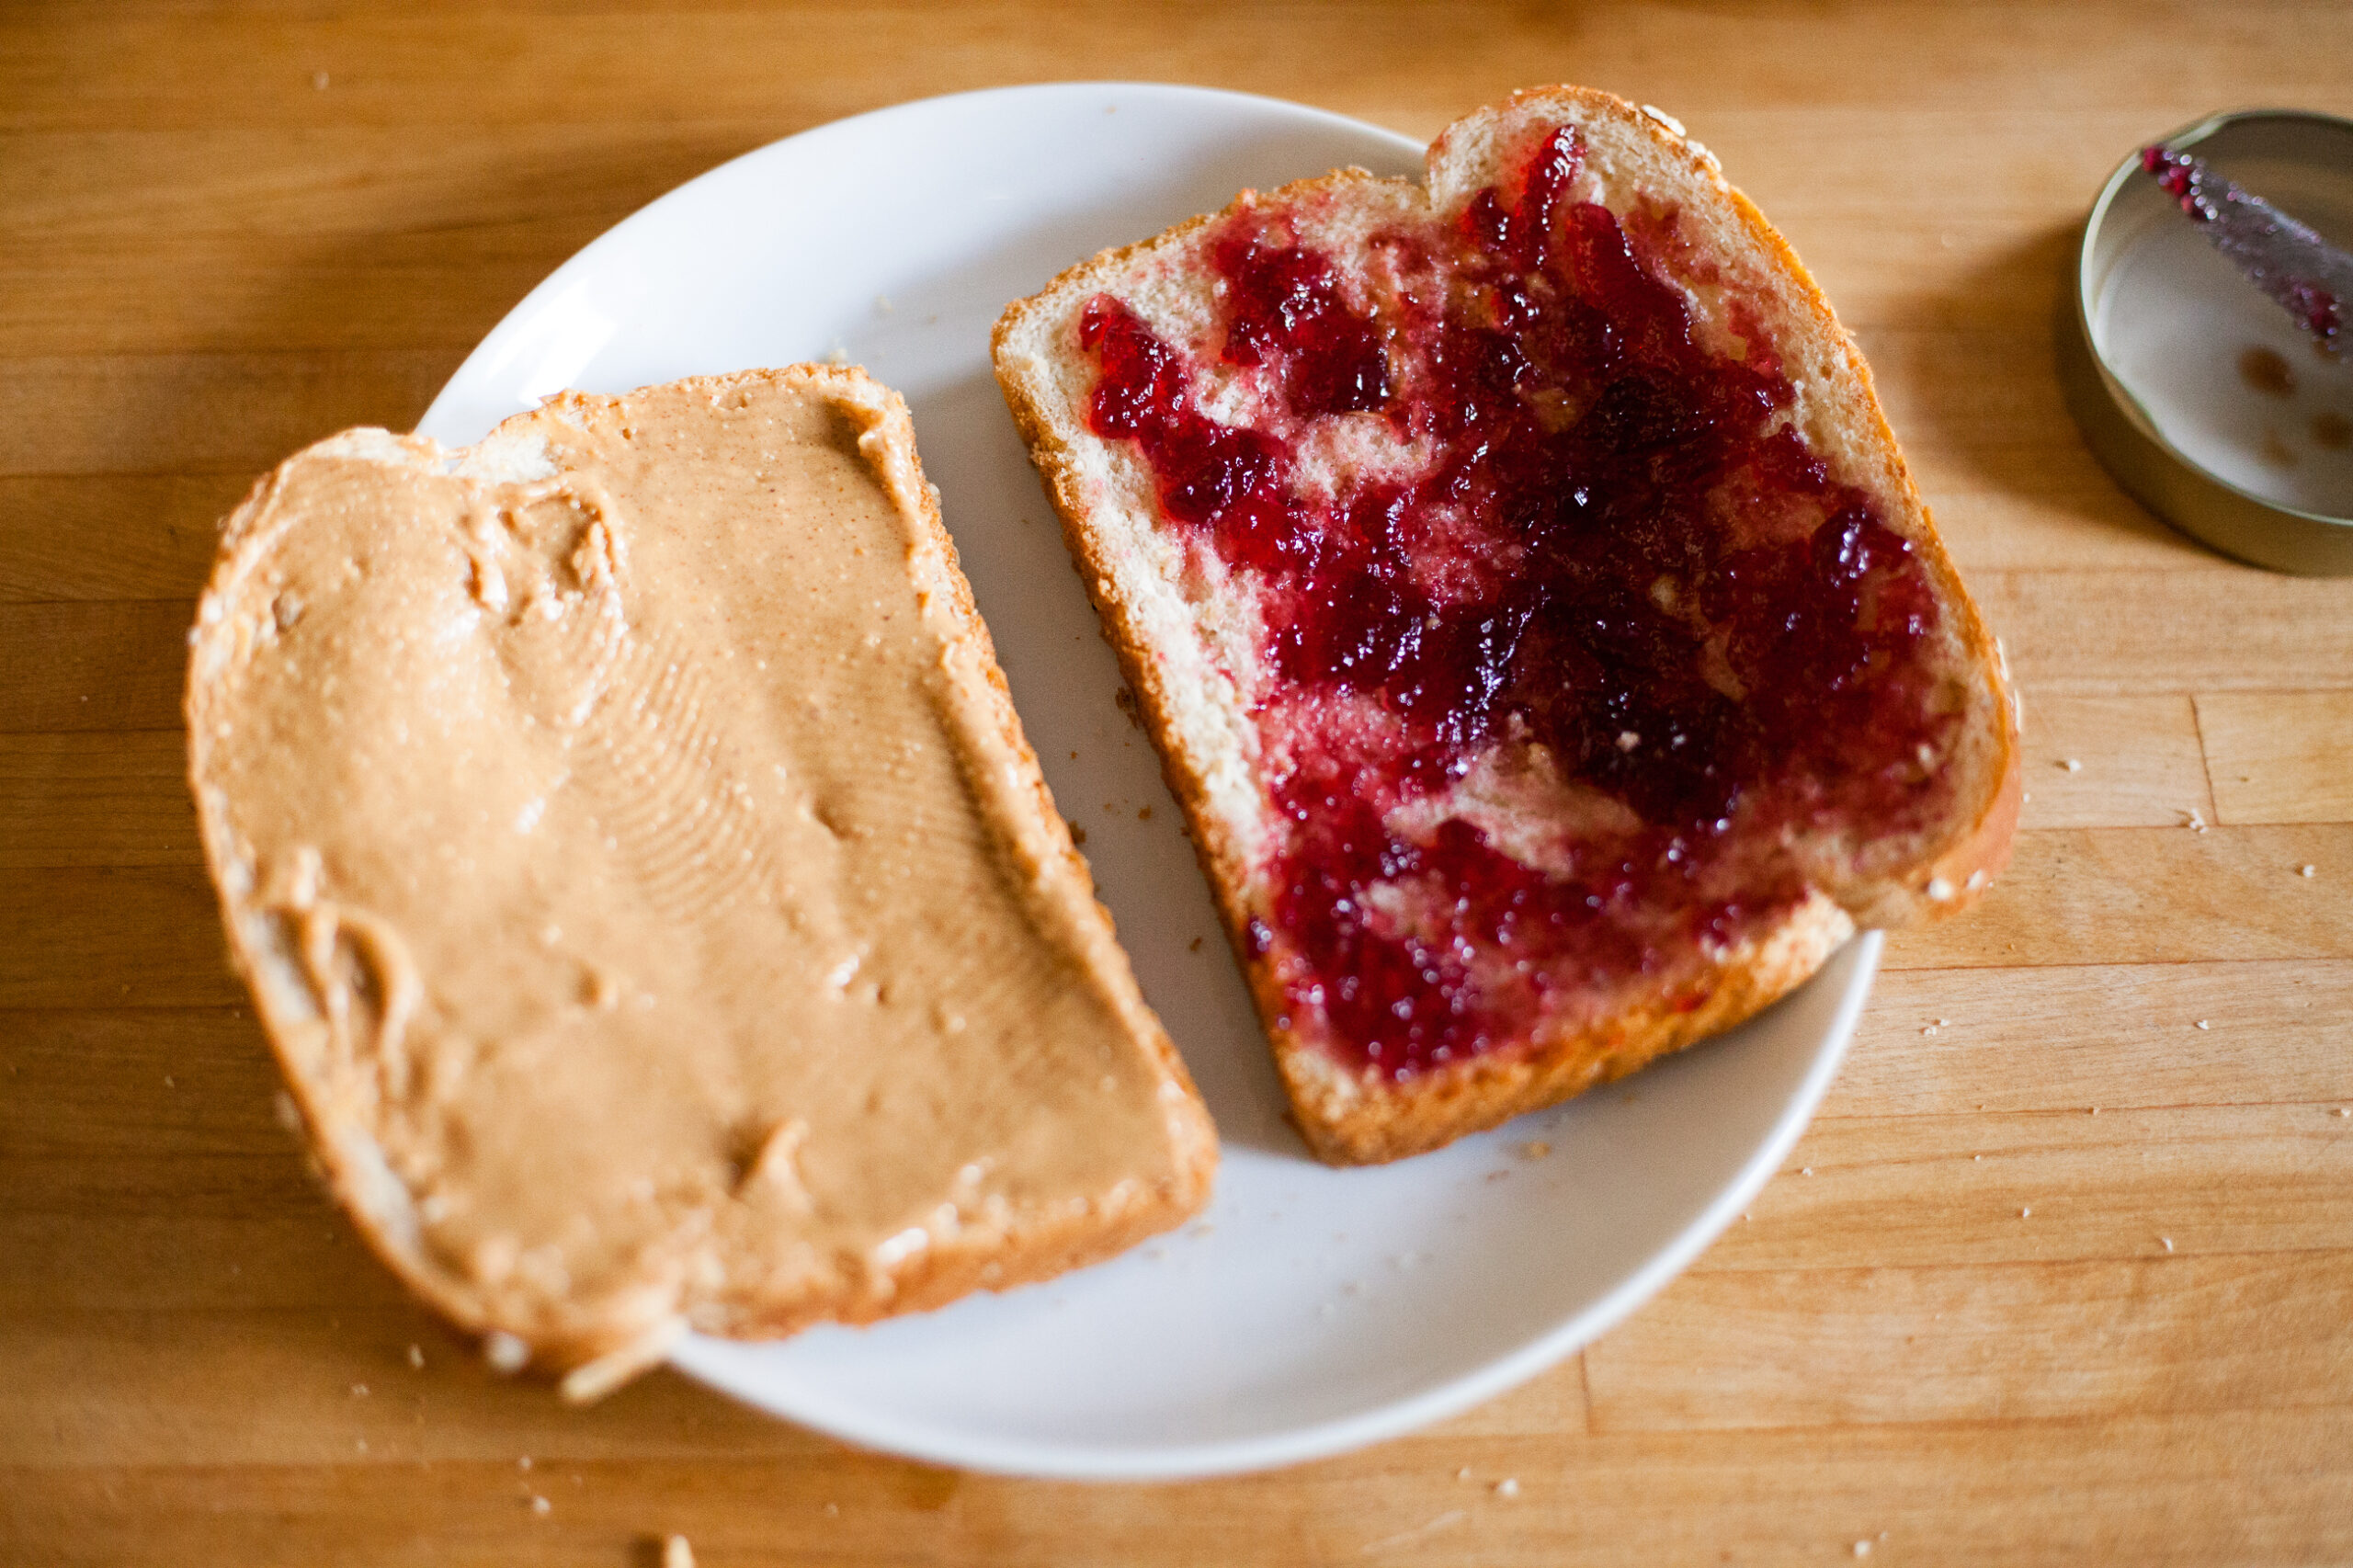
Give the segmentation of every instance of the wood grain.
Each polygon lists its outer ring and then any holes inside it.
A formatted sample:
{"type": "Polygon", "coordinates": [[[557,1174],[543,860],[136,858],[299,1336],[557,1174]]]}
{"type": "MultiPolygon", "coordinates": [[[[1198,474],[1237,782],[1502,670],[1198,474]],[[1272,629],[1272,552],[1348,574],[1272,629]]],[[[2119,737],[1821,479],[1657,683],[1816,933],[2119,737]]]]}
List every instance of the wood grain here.
{"type": "Polygon", "coordinates": [[[0,602],[72,600],[194,600],[210,573],[218,541],[218,524],[249,489],[255,475],[236,473],[123,478],[62,476],[0,478],[0,602]]]}
{"type": "Polygon", "coordinates": [[[2125,498],[2076,437],[2053,380],[2052,321],[2090,193],[2131,147],[2214,108],[2263,101],[2353,114],[2353,12],[2338,5],[1137,5],[435,0],[378,10],[246,0],[0,7],[0,1563],[653,1564],[676,1529],[706,1566],[1825,1563],[2268,1564],[2353,1562],[2353,584],[2268,576],[2207,552],[2125,498]],[[2028,796],[2015,866],[1968,916],[1897,938],[1843,1074],[1784,1169],[1696,1267],[1586,1351],[1455,1420],[1348,1457],[1269,1474],[1177,1486],[1072,1486],[961,1474],[855,1452],[658,1372],[585,1413],[489,1373],[365,1255],[277,1118],[277,1076],[222,950],[180,774],[184,637],[222,516],[266,467],[345,425],[410,425],[468,349],[536,280],[616,220],[718,161],[834,118],[941,91],[1083,77],[1185,80],[1294,98],[1422,135],[1518,85],[1579,79],[1673,109],[1786,233],[1860,338],[1916,475],[2022,685],[2028,796]]]}
{"type": "Polygon", "coordinates": [[[1742,1224],[1728,1232],[1698,1270],[1802,1267],[2052,1265],[2198,1254],[2329,1252],[2353,1224],[2353,1194],[2327,1188],[2353,1177],[2353,1122],[2334,1114],[2343,1101],[2248,1107],[2093,1109],[2091,1104],[2024,1114],[1824,1119],[1742,1224]]]}
{"type": "Polygon", "coordinates": [[[2191,699],[2182,692],[2112,697],[2038,696],[2022,731],[2026,782],[2020,825],[2029,828],[2179,827],[2188,811],[2199,810],[2209,823],[2220,820],[2204,769],[2198,717],[2191,699]]]}
{"type": "Polygon", "coordinates": [[[301,446],[355,424],[410,427],[462,356],[452,350],[401,350],[30,357],[0,358],[0,475],[173,475],[202,473],[259,474],[301,446]]]}
{"type": "Polygon", "coordinates": [[[2030,703],[2037,695],[2127,695],[2156,688],[2206,692],[2279,689],[2287,679],[2298,689],[2338,690],[2353,683],[2353,598],[2342,579],[2300,579],[2259,575],[2253,567],[2228,571],[1996,571],[1972,575],[1971,588],[2004,640],[2030,703]]]}
{"type": "Polygon", "coordinates": [[[0,881],[0,1010],[132,1006],[174,1008],[235,1005],[244,999],[243,988],[228,970],[217,901],[202,869],[188,867],[78,867],[13,870],[0,881]]]}
{"type": "Polygon", "coordinates": [[[116,733],[176,727],[185,676],[186,636],[193,616],[193,602],[147,601],[55,601],[0,604],[0,665],[15,677],[0,687],[0,733],[73,731],[116,733]]]}
{"type": "Polygon", "coordinates": [[[51,1562],[96,1564],[136,1561],[158,1534],[195,1560],[292,1567],[351,1557],[353,1532],[366,1532],[368,1561],[408,1566],[460,1561],[596,1562],[652,1568],[667,1533],[688,1534],[699,1562],[779,1568],[861,1563],[987,1563],[1013,1568],[1153,1568],[1212,1562],[1488,1565],[1849,1562],[1862,1540],[1872,1561],[1961,1567],[2022,1559],[2166,1565],[2333,1562],[2353,1553],[2353,1517],[2334,1456],[2353,1446],[2353,1416],[2334,1406],[2174,1416],[1838,1426],[1787,1429],[1566,1434],[1543,1445],[1437,1433],[1272,1479],[1147,1490],[1016,1483],[824,1450],[773,1457],[551,1460],[520,1471],[513,1460],[317,1462],[269,1470],[186,1463],[17,1469],[0,1473],[26,1537],[62,1543],[51,1562]]]}
{"type": "Polygon", "coordinates": [[[0,870],[63,867],[193,866],[201,862],[192,803],[187,793],[186,739],[178,730],[115,731],[0,734],[0,870]]]}
{"type": "Polygon", "coordinates": [[[2011,868],[1981,902],[1995,917],[1961,919],[1893,936],[1885,961],[1893,968],[2333,958],[2353,956],[2353,832],[2338,825],[2196,829],[2187,823],[2178,827],[2106,830],[2043,830],[2020,833],[2011,868]]]}
{"type": "Polygon", "coordinates": [[[2343,1405],[2353,1393],[2353,1358],[2343,1343],[2343,1325],[2353,1306],[2353,1264],[2336,1253],[2257,1258],[2160,1256],[2115,1261],[2066,1260],[2031,1270],[1971,1266],[1944,1268],[1812,1267],[1761,1276],[1699,1271],[1685,1276],[1631,1324],[1586,1353],[1597,1430],[1671,1430],[1856,1426],[1994,1419],[2089,1419],[2343,1405]],[[2032,1310],[2039,1332],[2029,1337],[2001,1332],[2024,1309],[2032,1310]]]}
{"type": "Polygon", "coordinates": [[[2353,1102],[2353,964],[2336,962],[2109,964],[2031,969],[1898,971],[1883,972],[1847,1064],[1824,1104],[1823,1115],[1911,1115],[2108,1107],[2260,1104],[2286,1100],[2353,1102]]]}
{"type": "Polygon", "coordinates": [[[2203,694],[2197,702],[2197,717],[2211,778],[2217,821],[2240,824],[2353,823],[2353,691],[2271,691],[2203,694]]]}

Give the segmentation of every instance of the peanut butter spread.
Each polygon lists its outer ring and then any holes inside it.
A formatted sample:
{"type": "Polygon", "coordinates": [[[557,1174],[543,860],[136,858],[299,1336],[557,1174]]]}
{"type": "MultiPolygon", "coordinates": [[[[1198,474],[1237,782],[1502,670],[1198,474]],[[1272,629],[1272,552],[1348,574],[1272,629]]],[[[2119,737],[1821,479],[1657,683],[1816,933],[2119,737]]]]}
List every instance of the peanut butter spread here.
{"type": "Polygon", "coordinates": [[[234,517],[197,628],[189,699],[194,785],[233,942],[332,1176],[393,1265],[468,1325],[507,1332],[556,1363],[647,1351],[681,1322],[725,1333],[783,1332],[819,1318],[862,1320],[1086,1261],[1182,1219],[1204,1197],[1212,1148],[1205,1116],[1133,982],[1025,743],[919,467],[904,403],[859,372],[801,369],[673,383],[618,398],[564,396],[460,454],[376,431],[349,432],[290,460],[234,517]]]}

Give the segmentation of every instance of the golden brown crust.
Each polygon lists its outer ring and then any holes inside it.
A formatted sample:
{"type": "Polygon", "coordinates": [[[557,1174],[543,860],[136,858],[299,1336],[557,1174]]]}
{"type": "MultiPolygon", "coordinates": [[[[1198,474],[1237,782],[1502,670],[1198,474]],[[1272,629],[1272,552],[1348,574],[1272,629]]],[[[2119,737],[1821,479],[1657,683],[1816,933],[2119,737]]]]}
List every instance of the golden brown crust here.
{"type": "MultiPolygon", "coordinates": [[[[1091,870],[1073,838],[1069,823],[1056,806],[1039,760],[1023,730],[987,624],[981,614],[941,513],[937,487],[923,485],[920,523],[946,563],[952,613],[974,650],[983,680],[983,700],[1001,743],[1012,753],[1036,810],[1036,820],[1062,864],[1061,873],[1084,890],[1107,939],[1107,960],[1118,964],[1124,979],[1120,992],[1130,1026],[1144,1040],[1164,1074],[1183,1091],[1176,1100],[1180,1183],[1162,1193],[1150,1212],[1134,1215],[1132,1233],[1114,1229],[1091,1249],[1082,1237],[1057,1238],[1040,1233],[1027,1240],[1040,1254],[1039,1259],[994,1260],[1006,1269],[1005,1285],[1031,1282],[1118,1254],[1146,1235],[1170,1228],[1199,1209],[1209,1197],[1219,1155],[1215,1130],[1178,1051],[1127,971],[1126,952],[1116,943],[1114,916],[1094,893],[1091,870]]],[[[913,459],[915,449],[912,417],[895,392],[891,396],[893,437],[913,459]]],[[[947,1294],[923,1300],[924,1307],[938,1304],[977,1288],[967,1284],[947,1294]]],[[[975,1266],[986,1271],[990,1259],[975,1266]]],[[[1099,1216],[1089,1226],[1099,1231],[1099,1216]]]]}
{"type": "Polygon", "coordinates": [[[1077,294],[1127,277],[1203,226],[1252,203],[1277,207],[1383,182],[1361,171],[1344,171],[1242,197],[1225,210],[1078,264],[1003,314],[992,339],[998,381],[1063,525],[1065,539],[1143,715],[1267,1032],[1301,1130],[1317,1156],[1332,1164],[1375,1163],[1418,1153],[1621,1075],[1665,1053],[1741,1023],[1809,977],[1857,925],[1895,926],[1938,918],[1968,904],[2006,861],[2020,796],[2016,726],[1999,653],[1943,549],[1878,402],[1867,365],[1790,246],[1745,197],[1723,181],[1713,158],[1656,116],[1604,93],[1568,86],[1529,89],[1450,125],[1428,149],[1425,188],[1434,188],[1450,159],[1479,154],[1474,143],[1518,113],[1549,114],[1639,133],[1684,176],[1722,197],[1761,267],[1786,284],[1802,332],[1833,355],[1852,398],[1849,434],[1894,507],[1890,524],[1912,542],[1936,586],[1961,661],[1983,675],[1979,756],[1970,759],[1972,775],[1988,780],[1935,843],[1899,864],[1869,867],[1860,876],[1825,861],[1815,897],[1783,921],[1713,964],[1695,1006],[1662,999],[1627,1010],[1593,1033],[1555,1038],[1517,1055],[1483,1057],[1420,1074],[1402,1084],[1347,1068],[1283,1027],[1286,1000],[1275,969],[1251,949],[1253,863],[1240,825],[1217,808],[1203,761],[1183,743],[1179,710],[1190,695],[1171,684],[1165,658],[1127,593],[1088,495],[1070,412],[1051,407],[1051,391],[1021,339],[1077,294]]]}
{"type": "MultiPolygon", "coordinates": [[[[283,478],[307,451],[260,479],[223,523],[210,585],[194,633],[185,710],[189,733],[188,769],[206,859],[221,900],[232,962],[250,989],[324,1181],[379,1259],[439,1313],[471,1335],[512,1335],[536,1371],[566,1372],[566,1393],[595,1398],[658,1358],[684,1324],[673,1309],[627,1314],[567,1307],[527,1324],[497,1319],[463,1276],[438,1260],[421,1239],[412,1197],[387,1167],[364,1115],[329,1095],[294,1043],[300,1022],[272,974],[285,964],[253,918],[251,869],[214,797],[212,747],[231,720],[212,675],[237,633],[215,607],[268,554],[283,521],[274,516],[283,478]]],[[[786,1335],[822,1321],[855,1323],[938,1306],[978,1289],[1006,1290],[1110,1256],[1188,1218],[1208,1199],[1218,1158],[1214,1130],[1172,1044],[1137,990],[1090,879],[1019,725],[1006,682],[930,488],[916,467],[918,531],[947,564],[942,582],[968,667],[980,677],[964,687],[1012,760],[1016,796],[1055,864],[1045,877],[1077,889],[1100,924],[1099,940],[1087,943],[1087,960],[1117,970],[1105,987],[1160,1073],[1175,1168],[1163,1181],[1127,1180],[1076,1211],[1040,1211],[972,1244],[947,1244],[917,1255],[893,1275],[894,1293],[735,1307],[725,1331],[751,1337],[786,1335]]],[[[431,441],[352,431],[321,445],[361,440],[369,460],[440,472],[444,452],[431,441]]],[[[714,389],[748,381],[805,380],[818,386],[872,386],[859,370],[801,366],[696,380],[714,389]]],[[[886,390],[881,433],[915,465],[913,426],[898,395],[886,390]]]]}
{"type": "Polygon", "coordinates": [[[1276,1030],[1276,1060],[1307,1139],[1317,1157],[1334,1165],[1382,1163],[1431,1150],[1624,1076],[1657,1058],[1741,1024],[1810,978],[1855,928],[1838,906],[1820,895],[1759,942],[1716,966],[1712,987],[1684,1006],[1664,997],[1620,1014],[1597,1031],[1565,1036],[1519,1054],[1494,1052],[1433,1069],[1399,1086],[1342,1068],[1322,1049],[1276,1030]]]}

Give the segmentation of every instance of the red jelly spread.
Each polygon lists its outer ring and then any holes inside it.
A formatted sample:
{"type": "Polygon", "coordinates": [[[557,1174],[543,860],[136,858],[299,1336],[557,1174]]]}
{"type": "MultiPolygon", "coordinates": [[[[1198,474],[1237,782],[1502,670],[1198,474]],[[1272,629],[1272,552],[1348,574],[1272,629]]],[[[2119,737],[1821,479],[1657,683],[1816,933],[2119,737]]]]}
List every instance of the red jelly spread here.
{"type": "Polygon", "coordinates": [[[1218,221],[1207,241],[1223,318],[1201,344],[1172,345],[1109,294],[1086,305],[1079,332],[1100,369],[1086,416],[1097,435],[1135,442],[1176,529],[1256,598],[1260,668],[1238,674],[1253,701],[1273,831],[1269,901],[1248,935],[1280,978],[1291,1028],[1347,1061],[1399,1076],[1576,1024],[1645,987],[1688,1009],[1707,995],[1701,949],[1733,944],[1806,896],[1786,836],[1866,823],[1901,831],[1935,810],[1950,720],[1921,653],[1938,613],[1922,568],[1862,492],[1836,481],[1787,423],[1793,391],[1755,328],[1710,347],[1672,273],[1683,247],[1673,211],[1643,206],[1626,221],[1573,195],[1583,164],[1579,134],[1568,127],[1544,140],[1514,181],[1479,192],[1459,217],[1383,228],[1354,256],[1318,255],[1281,213],[1244,208],[1218,221]],[[1354,465],[1366,477],[1336,487],[1308,471],[1338,423],[1408,460],[1354,465]]]}
{"type": "Polygon", "coordinates": [[[2338,290],[2346,282],[2348,258],[2310,228],[2211,170],[2202,160],[2154,144],[2141,149],[2140,165],[2177,202],[2183,214],[2204,227],[2209,238],[2251,282],[2285,309],[2325,349],[2334,352],[2346,318],[2338,290]]]}

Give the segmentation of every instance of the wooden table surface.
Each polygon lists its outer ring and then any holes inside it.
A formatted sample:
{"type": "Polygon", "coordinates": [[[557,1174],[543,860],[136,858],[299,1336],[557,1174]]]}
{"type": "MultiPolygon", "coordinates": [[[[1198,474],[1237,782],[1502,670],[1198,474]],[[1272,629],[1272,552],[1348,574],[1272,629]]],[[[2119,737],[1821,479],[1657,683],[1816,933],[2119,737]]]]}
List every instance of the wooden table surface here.
{"type": "Polygon", "coordinates": [[[2054,386],[2050,326],[2064,259],[2097,182],[2136,142],[2211,109],[2273,103],[2353,114],[2353,6],[1764,5],[1068,7],[1038,0],[966,6],[425,4],[158,4],[0,6],[0,1562],[650,1564],[674,1530],[712,1564],[1655,1563],[2313,1563],[2353,1561],[2353,581],[2291,580],[2230,563],[2170,533],[2121,494],[2086,454],[2054,386]],[[1467,1416],[1354,1456],[1245,1479],[1156,1487],[1051,1484],[964,1475],[857,1453],[659,1372],[585,1413],[486,1373],[366,1256],[272,1118],[274,1074],[222,951],[180,778],[183,638],[220,516],[260,469],[341,426],[410,426],[472,345],[551,267],[631,210],[722,159],[835,117],[950,89],[1089,75],[1199,82],[1297,98],[1421,136],[1519,84],[1579,80],[1673,109],[1787,233],[1862,342],[1926,493],[2024,688],[2029,797],[2013,869],[1967,919],[1895,941],[1850,1062],[1786,1171],[1687,1276],[1578,1358],[1467,1416]]]}

